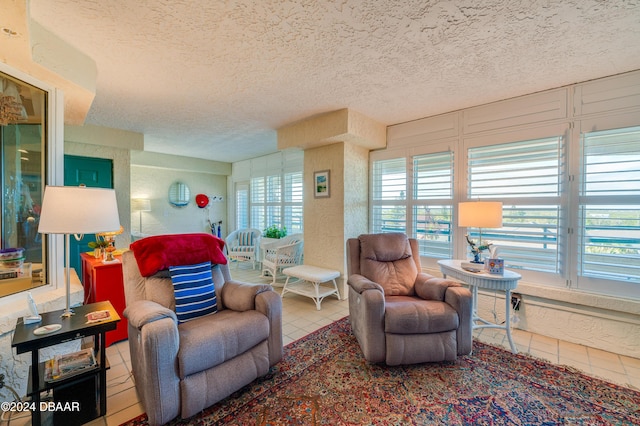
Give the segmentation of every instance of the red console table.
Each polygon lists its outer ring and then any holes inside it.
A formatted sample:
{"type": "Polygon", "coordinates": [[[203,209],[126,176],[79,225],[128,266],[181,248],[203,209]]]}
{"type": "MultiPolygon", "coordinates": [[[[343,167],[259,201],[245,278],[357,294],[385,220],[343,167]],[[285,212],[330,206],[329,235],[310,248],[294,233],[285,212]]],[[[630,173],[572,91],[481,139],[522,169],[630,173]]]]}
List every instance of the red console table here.
{"type": "Polygon", "coordinates": [[[128,324],[126,318],[122,315],[125,308],[125,302],[121,256],[116,256],[118,263],[103,263],[101,259],[97,259],[91,254],[85,253],[81,253],[82,265],[82,280],[84,288],[84,303],[86,304],[109,300],[121,319],[115,330],[106,333],[106,346],[112,345],[111,344],[128,338],[128,324]]]}

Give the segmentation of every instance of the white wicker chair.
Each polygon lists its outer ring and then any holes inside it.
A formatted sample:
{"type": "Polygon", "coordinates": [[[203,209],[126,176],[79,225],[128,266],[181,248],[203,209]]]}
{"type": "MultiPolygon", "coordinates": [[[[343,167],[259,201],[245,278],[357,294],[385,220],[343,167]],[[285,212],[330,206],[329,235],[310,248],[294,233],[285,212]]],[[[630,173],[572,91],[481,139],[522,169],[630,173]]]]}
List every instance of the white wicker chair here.
{"type": "Polygon", "coordinates": [[[261,233],[258,229],[248,228],[232,231],[225,240],[227,251],[227,255],[230,260],[234,260],[238,262],[252,262],[252,268],[255,269],[258,253],[261,233]]]}
{"type": "Polygon", "coordinates": [[[302,264],[303,250],[303,241],[302,234],[296,234],[284,238],[275,242],[263,245],[264,255],[262,262],[262,276],[270,275],[272,279],[271,285],[275,285],[278,277],[278,272],[285,268],[302,264]]]}

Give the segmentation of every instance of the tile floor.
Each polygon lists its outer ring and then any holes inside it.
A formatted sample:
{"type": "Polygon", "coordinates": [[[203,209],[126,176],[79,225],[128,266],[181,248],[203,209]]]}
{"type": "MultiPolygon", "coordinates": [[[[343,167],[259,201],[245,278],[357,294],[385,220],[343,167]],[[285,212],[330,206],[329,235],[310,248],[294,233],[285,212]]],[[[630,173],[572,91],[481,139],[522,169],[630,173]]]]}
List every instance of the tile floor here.
{"type": "MultiPolygon", "coordinates": [[[[544,359],[553,363],[571,366],[593,376],[623,385],[640,388],[640,360],[596,349],[574,344],[515,329],[512,334],[517,347],[520,352],[544,359]]],[[[105,416],[88,423],[90,426],[118,425],[144,412],[136,394],[132,377],[128,341],[123,341],[106,348],[111,367],[107,375],[107,412],[105,416]]],[[[322,301],[322,311],[317,311],[313,302],[308,298],[288,293],[283,300],[283,322],[284,344],[288,344],[336,320],[348,315],[348,301],[338,301],[333,295],[322,301]]],[[[482,329],[473,333],[478,340],[506,348],[510,347],[503,330],[482,329]]],[[[251,282],[269,282],[269,280],[259,277],[259,271],[250,269],[243,265],[238,268],[234,265],[230,271],[235,279],[251,282]]]]}

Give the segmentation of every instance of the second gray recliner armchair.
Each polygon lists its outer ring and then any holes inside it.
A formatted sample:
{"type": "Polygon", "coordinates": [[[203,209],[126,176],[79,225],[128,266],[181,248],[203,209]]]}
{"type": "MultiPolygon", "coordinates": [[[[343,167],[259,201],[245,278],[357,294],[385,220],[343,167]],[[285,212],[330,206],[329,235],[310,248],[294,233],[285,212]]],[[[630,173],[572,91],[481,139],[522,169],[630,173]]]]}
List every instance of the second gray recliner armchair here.
{"type": "Polygon", "coordinates": [[[374,363],[385,363],[389,365],[411,364],[425,362],[454,361],[458,356],[472,353],[472,300],[470,291],[453,281],[435,277],[422,272],[417,241],[401,233],[360,235],[347,241],[347,258],[350,323],[367,361],[374,363]]]}

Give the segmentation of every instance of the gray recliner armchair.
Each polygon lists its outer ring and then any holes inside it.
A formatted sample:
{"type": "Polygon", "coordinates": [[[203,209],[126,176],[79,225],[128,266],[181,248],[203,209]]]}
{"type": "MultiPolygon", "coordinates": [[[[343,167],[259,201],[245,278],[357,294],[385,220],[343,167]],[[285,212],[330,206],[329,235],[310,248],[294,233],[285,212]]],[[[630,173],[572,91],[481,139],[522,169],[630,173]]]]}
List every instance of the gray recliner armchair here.
{"type": "MultiPolygon", "coordinates": [[[[176,302],[172,280],[168,270],[160,270],[148,276],[143,276],[135,254],[134,245],[146,241],[140,240],[132,244],[132,251],[123,253],[123,269],[126,304],[124,315],[128,320],[129,345],[136,388],[151,425],[163,424],[177,417],[187,418],[221,400],[269,371],[270,367],[280,361],[283,355],[281,298],[269,285],[244,283],[231,280],[228,264],[216,264],[211,267],[217,302],[217,313],[179,323],[175,312],[176,302]]],[[[191,239],[187,238],[189,247],[180,247],[181,242],[173,241],[170,245],[177,255],[199,253],[202,248],[191,244],[191,239]]],[[[206,237],[198,234],[196,239],[206,237]]],[[[157,236],[149,238],[160,238],[169,236],[157,236]]]]}
{"type": "Polygon", "coordinates": [[[453,281],[435,277],[422,272],[417,241],[401,233],[367,234],[347,240],[347,259],[350,320],[353,332],[357,339],[365,357],[369,362],[395,365],[445,361],[454,361],[458,356],[472,353],[472,297],[470,291],[453,281]]]}

